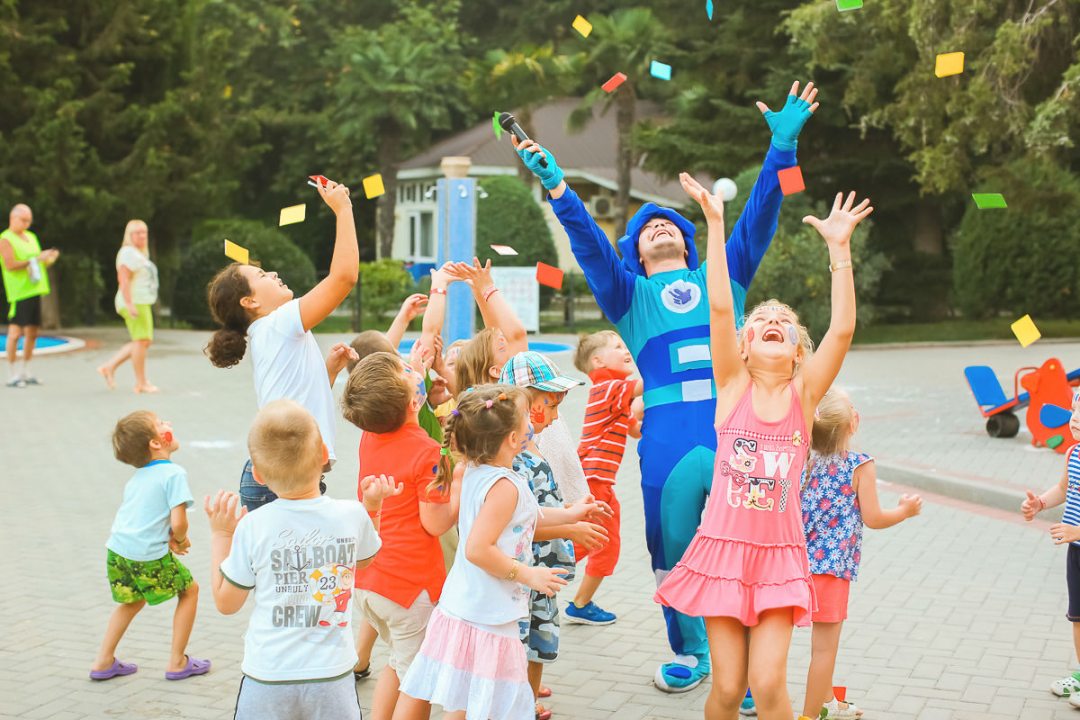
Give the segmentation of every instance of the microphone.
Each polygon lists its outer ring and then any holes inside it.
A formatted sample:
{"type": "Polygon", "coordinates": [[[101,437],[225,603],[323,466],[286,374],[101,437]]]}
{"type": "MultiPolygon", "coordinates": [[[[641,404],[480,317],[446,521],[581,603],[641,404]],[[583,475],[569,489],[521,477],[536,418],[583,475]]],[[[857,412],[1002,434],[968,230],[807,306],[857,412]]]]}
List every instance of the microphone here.
{"type": "MultiPolygon", "coordinates": [[[[530,141],[529,137],[517,122],[515,117],[510,112],[502,112],[499,116],[498,122],[504,131],[511,133],[521,141],[530,141]]],[[[546,159],[541,158],[540,163],[542,167],[547,168],[548,166],[546,159]]]]}

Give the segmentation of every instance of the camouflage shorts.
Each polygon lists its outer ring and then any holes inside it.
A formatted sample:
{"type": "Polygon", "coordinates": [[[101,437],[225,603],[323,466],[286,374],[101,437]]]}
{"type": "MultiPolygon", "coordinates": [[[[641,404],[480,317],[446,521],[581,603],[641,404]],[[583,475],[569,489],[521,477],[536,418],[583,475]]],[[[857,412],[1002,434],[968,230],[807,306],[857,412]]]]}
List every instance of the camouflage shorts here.
{"type": "Polygon", "coordinates": [[[150,605],[156,605],[169,600],[189,587],[194,582],[191,573],[171,552],[159,559],[150,561],[139,561],[129,560],[108,549],[107,556],[107,575],[114,601],[125,604],[145,601],[150,605]]]}
{"type": "Polygon", "coordinates": [[[530,601],[530,618],[520,621],[519,626],[521,639],[526,648],[528,662],[551,663],[558,657],[560,627],[559,610],[555,598],[532,591],[530,601]]]}

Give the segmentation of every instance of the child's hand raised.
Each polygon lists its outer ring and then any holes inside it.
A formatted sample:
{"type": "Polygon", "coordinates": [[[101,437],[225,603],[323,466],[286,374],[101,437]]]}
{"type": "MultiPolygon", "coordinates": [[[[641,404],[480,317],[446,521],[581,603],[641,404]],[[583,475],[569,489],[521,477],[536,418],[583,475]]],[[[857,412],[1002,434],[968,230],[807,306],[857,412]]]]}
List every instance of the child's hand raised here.
{"type": "Polygon", "coordinates": [[[682,172],[678,177],[685,192],[700,205],[705,215],[706,221],[723,224],[724,218],[724,208],[722,196],[712,194],[688,173],[682,172]]]}
{"type": "Polygon", "coordinates": [[[494,285],[491,275],[492,262],[489,258],[485,264],[481,265],[478,258],[474,257],[473,263],[455,262],[447,270],[448,274],[455,279],[463,281],[472,287],[475,292],[482,292],[494,285]]]}
{"type": "Polygon", "coordinates": [[[903,494],[899,501],[898,506],[903,509],[905,517],[910,518],[915,516],[921,513],[922,505],[922,498],[918,495],[903,494]]]}
{"type": "Polygon", "coordinates": [[[212,534],[225,534],[232,535],[235,531],[239,520],[247,514],[247,508],[240,507],[239,515],[236,510],[240,505],[239,495],[235,493],[219,490],[213,499],[208,494],[204,499],[204,508],[209,519],[212,534]]]}
{"type": "Polygon", "coordinates": [[[316,183],[316,189],[325,202],[336,215],[345,210],[351,210],[352,205],[351,201],[349,188],[342,184],[328,180],[326,184],[316,183]]]}
{"type": "Polygon", "coordinates": [[[1045,506],[1042,500],[1031,491],[1027,489],[1026,494],[1027,496],[1021,506],[1021,511],[1023,516],[1026,521],[1031,521],[1045,506]]]}
{"type": "Polygon", "coordinates": [[[360,488],[365,508],[371,513],[380,512],[384,498],[400,495],[405,487],[400,483],[396,483],[394,477],[383,474],[377,476],[372,474],[360,480],[360,488]]]}
{"type": "Polygon", "coordinates": [[[811,216],[803,217],[803,223],[813,226],[822,236],[830,247],[842,247],[847,245],[856,226],[873,212],[874,208],[868,205],[871,201],[867,198],[857,205],[852,207],[856,196],[853,190],[844,201],[842,192],[837,194],[830,215],[824,220],[811,216]]]}
{"type": "Polygon", "coordinates": [[[326,364],[328,372],[331,376],[335,377],[347,366],[350,361],[354,361],[359,359],[357,352],[347,343],[340,342],[333,345],[327,355],[326,360],[326,364]]]}
{"type": "Polygon", "coordinates": [[[552,568],[541,566],[524,566],[519,569],[517,577],[520,583],[539,593],[550,597],[557,593],[560,589],[568,584],[564,576],[568,571],[561,568],[552,568]]]}
{"type": "Polygon", "coordinates": [[[428,296],[421,293],[416,293],[407,297],[403,302],[399,311],[399,316],[403,317],[406,322],[410,322],[423,314],[428,302],[428,296]]]}
{"type": "Polygon", "coordinates": [[[434,355],[433,350],[419,339],[417,339],[410,350],[409,360],[409,364],[412,369],[421,375],[426,376],[428,370],[431,368],[434,361],[434,355]]]}

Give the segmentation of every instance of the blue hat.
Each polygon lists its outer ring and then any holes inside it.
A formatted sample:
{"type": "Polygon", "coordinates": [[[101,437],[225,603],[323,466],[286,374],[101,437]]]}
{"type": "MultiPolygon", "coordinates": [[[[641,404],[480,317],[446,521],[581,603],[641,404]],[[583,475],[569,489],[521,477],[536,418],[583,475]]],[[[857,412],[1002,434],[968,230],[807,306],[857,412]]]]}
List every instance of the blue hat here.
{"type": "Polygon", "coordinates": [[[696,247],[693,241],[696,229],[692,223],[673,209],[662,207],[650,202],[642,206],[628,223],[625,235],[618,241],[623,263],[630,271],[638,275],[645,276],[645,271],[638,252],[638,238],[643,227],[653,218],[662,217],[674,223],[681,231],[687,246],[687,268],[693,271],[699,265],[696,247]]]}

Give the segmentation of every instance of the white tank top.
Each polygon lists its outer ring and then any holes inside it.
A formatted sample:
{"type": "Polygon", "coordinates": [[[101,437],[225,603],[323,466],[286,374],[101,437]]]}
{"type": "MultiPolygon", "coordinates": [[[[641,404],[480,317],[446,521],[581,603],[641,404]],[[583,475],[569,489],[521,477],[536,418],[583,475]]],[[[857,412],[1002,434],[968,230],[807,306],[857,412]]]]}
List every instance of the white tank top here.
{"type": "Polygon", "coordinates": [[[522,567],[532,564],[532,541],[539,511],[539,506],[525,479],[509,468],[486,465],[469,465],[463,474],[458,525],[460,539],[453,566],[447,577],[439,603],[440,607],[450,614],[469,622],[490,625],[499,625],[528,617],[529,588],[517,582],[495,577],[472,563],[465,557],[469,534],[487,495],[495,483],[502,478],[510,480],[518,490],[518,499],[510,522],[500,535],[496,544],[502,552],[517,559],[522,567]]]}

